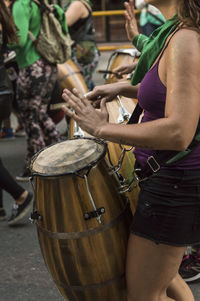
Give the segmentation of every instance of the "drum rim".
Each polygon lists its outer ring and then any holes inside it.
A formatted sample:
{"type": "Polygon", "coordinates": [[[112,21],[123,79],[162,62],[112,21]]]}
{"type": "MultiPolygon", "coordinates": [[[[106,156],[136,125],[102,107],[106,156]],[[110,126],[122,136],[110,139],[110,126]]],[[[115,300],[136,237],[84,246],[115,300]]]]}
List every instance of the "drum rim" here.
{"type": "Polygon", "coordinates": [[[100,139],[96,138],[84,137],[74,137],[76,138],[72,138],[65,140],[67,141],[74,140],[92,140],[99,144],[102,144],[104,147],[102,154],[100,154],[98,158],[86,166],[75,170],[74,171],[66,172],[59,174],[60,173],[54,174],[46,174],[34,171],[31,170],[32,167],[36,159],[40,153],[54,145],[65,142],[65,141],[61,141],[47,146],[36,153],[32,158],[30,163],[30,167],[29,167],[32,177],[37,176],[43,177],[45,178],[49,178],[65,176],[69,176],[74,175],[82,177],[84,176],[78,175],[78,173],[88,169],[88,171],[94,166],[104,157],[106,153],[108,148],[107,143],[105,140],[100,139]]]}
{"type": "Polygon", "coordinates": [[[140,53],[141,54],[136,48],[120,48],[122,49],[117,49],[113,52],[113,56],[115,54],[122,54],[124,53],[136,58],[140,57],[140,53]]]}

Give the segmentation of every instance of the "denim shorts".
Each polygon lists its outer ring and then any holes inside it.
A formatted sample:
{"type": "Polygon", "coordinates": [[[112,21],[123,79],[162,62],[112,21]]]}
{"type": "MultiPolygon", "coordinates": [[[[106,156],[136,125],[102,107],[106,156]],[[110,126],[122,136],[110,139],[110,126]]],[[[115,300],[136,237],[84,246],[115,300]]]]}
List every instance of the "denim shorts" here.
{"type": "Polygon", "coordinates": [[[131,233],[148,239],[153,241],[157,244],[165,244],[177,246],[181,246],[194,245],[200,243],[200,170],[173,170],[163,169],[146,180],[140,183],[140,190],[138,203],[131,227],[131,233]]]}

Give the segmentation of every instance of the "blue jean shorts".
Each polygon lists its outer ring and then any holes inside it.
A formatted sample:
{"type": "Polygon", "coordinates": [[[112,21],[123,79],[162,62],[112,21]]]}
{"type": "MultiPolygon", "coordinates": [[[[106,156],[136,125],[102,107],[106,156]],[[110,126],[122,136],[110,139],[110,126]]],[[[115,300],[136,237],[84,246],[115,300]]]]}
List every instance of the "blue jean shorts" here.
{"type": "Polygon", "coordinates": [[[183,246],[199,244],[200,242],[200,170],[175,170],[163,169],[146,180],[140,183],[140,191],[138,203],[131,227],[131,233],[148,239],[153,241],[157,244],[165,244],[177,246],[183,246]]]}

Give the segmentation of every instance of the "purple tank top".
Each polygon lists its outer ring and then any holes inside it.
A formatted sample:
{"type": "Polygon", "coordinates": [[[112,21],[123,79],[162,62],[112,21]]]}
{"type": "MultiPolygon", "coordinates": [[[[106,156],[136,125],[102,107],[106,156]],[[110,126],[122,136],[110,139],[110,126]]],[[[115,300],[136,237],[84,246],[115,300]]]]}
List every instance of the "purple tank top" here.
{"type": "MultiPolygon", "coordinates": [[[[147,72],[142,81],[138,93],[138,100],[139,104],[144,111],[144,115],[141,122],[145,122],[155,120],[164,117],[165,104],[166,100],[166,87],[162,83],[159,77],[158,70],[159,63],[162,56],[169,43],[169,40],[156,64],[147,72]]],[[[166,168],[181,169],[200,169],[200,144],[193,152],[184,159],[171,166],[166,168]]],[[[139,148],[135,148],[134,154],[139,164],[143,166],[146,162],[148,157],[154,155],[156,151],[148,149],[139,148]]]]}

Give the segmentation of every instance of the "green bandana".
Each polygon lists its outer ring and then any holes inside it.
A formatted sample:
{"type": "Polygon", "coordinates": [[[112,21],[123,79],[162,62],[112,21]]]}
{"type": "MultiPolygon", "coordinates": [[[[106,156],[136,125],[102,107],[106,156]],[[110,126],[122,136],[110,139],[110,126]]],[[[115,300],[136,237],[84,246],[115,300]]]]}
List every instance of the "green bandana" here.
{"type": "Polygon", "coordinates": [[[141,51],[141,55],[136,68],[134,72],[132,77],[131,82],[132,85],[136,85],[141,82],[146,73],[149,71],[158,56],[163,48],[166,41],[168,37],[176,28],[179,24],[180,22],[176,14],[174,17],[166,21],[162,26],[155,30],[149,38],[141,34],[136,36],[133,41],[133,45],[140,51],[141,51]]]}

